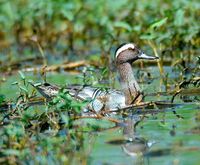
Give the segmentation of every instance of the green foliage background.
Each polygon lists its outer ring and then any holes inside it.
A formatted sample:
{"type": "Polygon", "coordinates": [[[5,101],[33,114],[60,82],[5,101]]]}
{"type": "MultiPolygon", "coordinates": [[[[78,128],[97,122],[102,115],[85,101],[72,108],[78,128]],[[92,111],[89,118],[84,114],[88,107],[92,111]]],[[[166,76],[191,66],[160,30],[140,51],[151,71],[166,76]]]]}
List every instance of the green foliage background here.
{"type": "Polygon", "coordinates": [[[5,0],[0,0],[0,41],[3,47],[8,47],[14,44],[21,45],[30,46],[30,38],[35,35],[37,36],[43,48],[48,48],[59,51],[79,49],[99,47],[105,46],[108,42],[111,43],[116,42],[117,44],[126,41],[130,41],[138,43],[143,43],[143,41],[152,40],[158,44],[162,44],[166,48],[172,48],[183,49],[189,46],[196,47],[200,46],[200,41],[199,37],[200,31],[199,18],[200,20],[200,4],[198,0],[179,0],[175,1],[167,0],[140,0],[142,1],[122,0],[115,1],[109,0],[97,0],[99,1],[87,0],[84,1],[80,0],[67,1],[63,0],[47,0],[43,1],[39,0],[13,0],[9,1],[5,0]]]}

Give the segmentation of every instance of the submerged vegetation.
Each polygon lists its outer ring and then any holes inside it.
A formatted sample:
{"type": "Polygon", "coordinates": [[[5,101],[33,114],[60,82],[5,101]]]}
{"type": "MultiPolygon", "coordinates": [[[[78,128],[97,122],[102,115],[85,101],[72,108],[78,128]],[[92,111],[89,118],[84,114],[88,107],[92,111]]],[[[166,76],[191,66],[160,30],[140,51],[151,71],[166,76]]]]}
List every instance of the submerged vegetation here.
{"type": "Polygon", "coordinates": [[[78,0],[69,1],[59,0],[14,0],[10,1],[2,0],[0,4],[0,122],[0,163],[9,164],[89,164],[118,163],[127,164],[127,161],[146,164],[150,159],[154,163],[160,164],[164,161],[172,164],[196,163],[200,161],[198,156],[200,148],[199,138],[200,130],[199,118],[200,84],[200,56],[199,52],[200,40],[200,4],[198,0],[189,1],[185,0],[168,1],[160,0],[143,0],[139,1],[121,0],[114,2],[110,0],[88,0],[84,1],[78,0]],[[91,100],[82,101],[74,99],[65,88],[66,84],[94,85],[106,90],[108,87],[118,88],[119,83],[117,78],[113,55],[115,47],[124,42],[134,42],[149,54],[159,56],[160,60],[156,62],[137,62],[136,77],[141,84],[145,92],[145,103],[140,105],[134,105],[124,109],[118,109],[112,112],[95,112],[87,106],[91,100]],[[41,97],[32,86],[33,82],[50,82],[61,85],[57,96],[48,99],[41,97]],[[82,115],[87,107],[90,111],[82,115]],[[157,156],[161,159],[153,159],[157,156]],[[149,159],[145,163],[145,158],[149,159]]]}

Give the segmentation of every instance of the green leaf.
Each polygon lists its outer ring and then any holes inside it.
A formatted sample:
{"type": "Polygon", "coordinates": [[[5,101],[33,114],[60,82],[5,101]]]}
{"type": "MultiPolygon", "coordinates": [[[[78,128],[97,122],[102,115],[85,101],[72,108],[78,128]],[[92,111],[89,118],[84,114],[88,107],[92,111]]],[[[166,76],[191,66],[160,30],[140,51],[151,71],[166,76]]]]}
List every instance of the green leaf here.
{"type": "Polygon", "coordinates": [[[0,95],[0,105],[4,102],[5,98],[5,96],[1,94],[0,95]]]}
{"type": "Polygon", "coordinates": [[[154,29],[153,30],[160,27],[166,23],[168,18],[166,17],[162,19],[158,21],[157,21],[150,26],[150,29],[154,29]]]}
{"type": "Polygon", "coordinates": [[[61,113],[61,117],[65,124],[68,125],[69,120],[69,116],[62,114],[61,113]]]}
{"type": "Polygon", "coordinates": [[[74,15],[71,11],[63,10],[65,9],[61,10],[62,15],[67,19],[70,21],[72,21],[74,19],[74,15]]]}
{"type": "Polygon", "coordinates": [[[148,34],[145,34],[140,36],[140,39],[147,40],[151,40],[157,38],[157,35],[156,35],[152,33],[148,34]]]}
{"type": "Polygon", "coordinates": [[[11,84],[11,85],[15,85],[20,84],[16,81],[11,84]]]}
{"type": "Polygon", "coordinates": [[[21,86],[19,88],[27,93],[28,93],[28,90],[25,88],[21,86]]]}
{"type": "Polygon", "coordinates": [[[25,74],[24,76],[23,72],[19,71],[17,72],[19,73],[22,80],[25,80],[25,74]]]}
{"type": "Polygon", "coordinates": [[[19,156],[20,155],[20,151],[15,149],[6,149],[8,150],[4,150],[3,153],[6,155],[14,155],[19,156]]]}
{"type": "Polygon", "coordinates": [[[114,22],[114,27],[121,28],[126,29],[124,30],[132,31],[132,27],[126,22],[118,21],[116,22],[114,22]]]}
{"type": "Polygon", "coordinates": [[[184,12],[185,14],[184,10],[180,9],[175,13],[175,17],[174,24],[176,26],[182,26],[184,23],[184,12]]]}
{"type": "Polygon", "coordinates": [[[172,36],[173,35],[169,32],[165,32],[163,33],[158,33],[157,36],[156,40],[158,43],[164,41],[166,39],[170,39],[172,36]]]}

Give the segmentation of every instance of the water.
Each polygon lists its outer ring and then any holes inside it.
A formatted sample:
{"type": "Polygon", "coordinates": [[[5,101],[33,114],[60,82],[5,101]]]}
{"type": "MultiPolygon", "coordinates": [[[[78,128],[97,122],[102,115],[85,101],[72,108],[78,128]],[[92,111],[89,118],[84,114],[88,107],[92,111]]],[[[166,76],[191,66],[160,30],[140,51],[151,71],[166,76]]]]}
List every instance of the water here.
{"type": "MultiPolygon", "coordinates": [[[[185,105],[175,108],[177,113],[182,115],[183,119],[179,119],[169,110],[165,112],[157,114],[147,115],[145,119],[136,126],[135,130],[134,132],[132,127],[128,132],[128,135],[123,132],[127,127],[117,129],[113,131],[106,131],[99,133],[96,139],[93,152],[91,154],[92,164],[132,164],[136,163],[143,164],[197,164],[200,160],[198,155],[200,150],[200,142],[199,131],[196,135],[192,130],[200,125],[195,119],[195,114],[199,112],[199,106],[191,104],[189,105],[185,105]],[[120,142],[124,144],[114,144],[114,141],[112,144],[106,143],[111,140],[127,139],[127,135],[128,139],[132,139],[134,141],[120,142]]],[[[129,124],[134,125],[134,119],[131,120],[131,116],[125,119],[130,120],[129,124]]]]}
{"type": "MultiPolygon", "coordinates": [[[[200,153],[200,107],[198,100],[193,100],[193,102],[185,102],[179,94],[175,99],[173,103],[180,103],[172,107],[166,106],[155,107],[154,109],[148,109],[148,111],[153,113],[140,113],[140,115],[133,113],[136,111],[130,111],[125,115],[112,115],[111,117],[117,118],[119,120],[123,121],[123,124],[117,126],[111,122],[98,120],[89,121],[90,119],[81,121],[82,125],[89,123],[97,125],[101,128],[99,131],[84,130],[84,147],[82,148],[85,152],[74,157],[75,161],[72,164],[80,163],[79,159],[86,162],[88,164],[102,165],[103,164],[152,164],[198,164],[200,161],[199,153],[200,153]]],[[[66,73],[48,73],[47,78],[48,82],[62,85],[65,84],[81,83],[82,81],[80,74],[72,74],[64,72],[66,73]]],[[[17,96],[19,95],[18,88],[10,83],[21,80],[19,75],[12,75],[14,76],[7,77],[5,82],[0,86],[0,93],[5,95],[7,100],[11,100],[15,101],[17,96]]],[[[150,84],[141,83],[141,86],[145,93],[150,93],[161,92],[165,87],[160,79],[157,68],[146,68],[151,72],[154,79],[152,79],[150,84]]],[[[173,95],[160,95],[158,96],[147,96],[145,101],[170,101],[173,95]]],[[[41,79],[39,74],[25,73],[26,79],[30,79],[40,83],[41,79]]],[[[30,110],[37,110],[43,111],[46,107],[37,105],[39,106],[30,108],[30,110]]],[[[54,154],[48,156],[53,160],[57,160],[54,154]]],[[[54,133],[58,136],[65,136],[65,132],[61,132],[60,134],[54,133]]],[[[174,74],[169,78],[172,79],[177,77],[174,74]]],[[[165,70],[172,73],[168,66],[165,70]]],[[[119,83],[116,82],[116,86],[119,87],[119,83]]],[[[32,112],[26,111],[27,115],[32,112]]],[[[28,89],[32,90],[31,85],[28,89]]]]}

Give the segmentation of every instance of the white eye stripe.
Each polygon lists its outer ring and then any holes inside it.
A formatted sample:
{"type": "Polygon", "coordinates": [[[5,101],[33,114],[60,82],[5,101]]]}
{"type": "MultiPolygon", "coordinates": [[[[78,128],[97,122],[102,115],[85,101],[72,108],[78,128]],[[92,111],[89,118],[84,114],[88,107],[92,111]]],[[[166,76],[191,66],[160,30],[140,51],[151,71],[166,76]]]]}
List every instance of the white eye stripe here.
{"type": "Polygon", "coordinates": [[[130,43],[128,44],[127,44],[118,49],[115,56],[117,58],[120,53],[130,48],[133,49],[135,48],[134,44],[130,43]]]}

